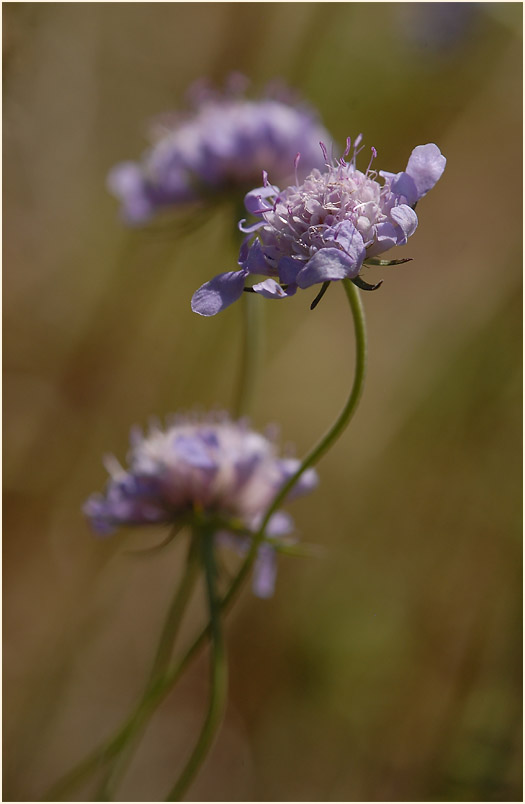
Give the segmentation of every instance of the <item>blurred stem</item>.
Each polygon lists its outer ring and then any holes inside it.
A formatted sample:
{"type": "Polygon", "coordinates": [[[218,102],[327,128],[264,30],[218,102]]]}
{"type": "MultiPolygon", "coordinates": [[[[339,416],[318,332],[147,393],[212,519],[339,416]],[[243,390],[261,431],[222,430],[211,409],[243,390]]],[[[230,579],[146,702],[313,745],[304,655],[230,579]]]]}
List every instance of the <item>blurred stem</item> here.
{"type": "Polygon", "coordinates": [[[209,625],[211,644],[210,671],[210,694],[207,714],[196,745],[178,780],[166,798],[167,801],[178,801],[183,797],[209,752],[222,721],[227,701],[227,688],[228,684],[227,661],[221,621],[221,602],[216,595],[216,569],[214,553],[214,533],[205,531],[201,537],[203,561],[205,570],[206,585],[210,620],[209,625]]]}
{"type": "Polygon", "coordinates": [[[112,766],[101,783],[97,797],[98,801],[111,801],[130,762],[142,733],[157,706],[156,693],[157,683],[161,681],[169,666],[174,644],[190,597],[194,587],[200,565],[199,558],[199,546],[196,537],[192,535],[189,547],[185,573],[170,606],[161,635],[144,695],[133,720],[129,723],[125,741],[121,746],[112,766]]]}
{"type": "MultiPolygon", "coordinates": [[[[225,611],[234,601],[256,557],[258,548],[264,537],[268,521],[307,469],[315,465],[320,459],[334,444],[349,424],[360,400],[363,390],[366,371],[367,345],[365,317],[359,291],[349,279],[342,282],[352,314],[355,337],[355,371],[353,383],[346,403],[335,422],[304,459],[298,469],[276,495],[266,512],[258,532],[254,537],[249,551],[243,563],[221,603],[221,610],[225,611]]],[[[168,689],[174,685],[179,677],[205,642],[210,632],[210,624],[200,634],[176,667],[166,675],[164,682],[168,689]]]]}
{"type": "Polygon", "coordinates": [[[172,600],[161,635],[145,692],[135,711],[114,738],[105,743],[56,783],[47,793],[43,800],[58,800],[80,784],[92,772],[118,757],[118,761],[108,772],[99,789],[98,800],[110,800],[113,793],[132,755],[132,750],[140,731],[145,726],[162,697],[158,695],[162,688],[162,679],[168,668],[176,637],[197,577],[199,566],[199,555],[197,542],[192,538],[189,546],[185,572],[172,600]]]}
{"type": "MultiPolygon", "coordinates": [[[[355,337],[355,372],[353,384],[346,404],[335,422],[307,455],[298,469],[277,494],[267,510],[258,532],[254,537],[249,551],[230,587],[220,603],[220,610],[225,611],[234,601],[256,558],[258,547],[264,538],[266,527],[270,518],[306,470],[315,465],[337,440],[349,424],[362,394],[366,367],[366,330],[364,312],[358,290],[349,280],[342,280],[353,318],[355,337]]],[[[45,800],[56,800],[78,785],[93,771],[116,755],[127,741],[129,731],[134,729],[137,719],[144,725],[176,683],[184,671],[212,633],[213,629],[211,621],[201,632],[178,663],[164,674],[150,690],[149,696],[140,703],[136,711],[117,734],[97,749],[52,788],[45,800]]]]}
{"type": "Polygon", "coordinates": [[[366,326],[364,311],[359,291],[355,285],[347,278],[341,281],[352,313],[355,338],[355,370],[353,383],[346,403],[335,421],[303,460],[300,466],[278,492],[266,512],[261,524],[259,531],[254,540],[257,544],[263,539],[266,526],[272,516],[307,469],[315,466],[326,453],[336,442],[348,426],[356,410],[363,392],[366,372],[367,348],[366,326]]]}
{"type": "MultiPolygon", "coordinates": [[[[240,348],[240,361],[237,377],[234,401],[232,407],[232,413],[235,419],[250,413],[254,395],[257,374],[262,361],[263,343],[263,306],[257,294],[243,293],[241,301],[242,313],[242,340],[240,348]]],[[[234,253],[234,260],[237,261],[240,247],[246,235],[238,230],[238,223],[246,214],[243,199],[235,198],[232,204],[232,215],[234,224],[232,228],[234,235],[232,244],[234,253]]]]}
{"type": "Polygon", "coordinates": [[[256,377],[261,360],[262,346],[262,334],[263,312],[261,301],[256,294],[244,293],[241,301],[243,318],[241,356],[233,414],[237,418],[248,413],[251,409],[254,393],[256,377]]]}
{"type": "Polygon", "coordinates": [[[195,538],[192,534],[187,556],[186,569],[180,585],[174,596],[166,618],[150,673],[149,686],[156,683],[157,679],[163,675],[169,666],[175,641],[188,603],[191,596],[200,567],[198,545],[195,538]]]}

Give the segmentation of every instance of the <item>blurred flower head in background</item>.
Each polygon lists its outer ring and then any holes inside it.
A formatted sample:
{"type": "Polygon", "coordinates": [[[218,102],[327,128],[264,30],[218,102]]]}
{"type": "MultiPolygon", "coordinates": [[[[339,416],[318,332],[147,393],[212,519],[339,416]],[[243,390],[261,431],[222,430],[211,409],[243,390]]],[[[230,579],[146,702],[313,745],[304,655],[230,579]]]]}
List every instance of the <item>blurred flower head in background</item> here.
{"type": "Polygon", "coordinates": [[[401,34],[408,45],[422,51],[428,59],[428,54],[445,54],[456,49],[463,45],[468,43],[468,39],[479,20],[483,4],[476,2],[418,2],[414,3],[399,3],[396,10],[398,17],[397,23],[401,34]]]}
{"type": "Polygon", "coordinates": [[[251,274],[261,274],[270,278],[254,285],[252,290],[268,298],[283,298],[295,294],[296,289],[345,278],[355,279],[365,261],[385,252],[395,246],[404,245],[416,229],[418,222],[415,205],[437,183],[445,168],[446,160],[434,143],[415,147],[409,159],[406,170],[395,174],[371,169],[372,160],[377,156],[374,148],[365,174],[355,167],[361,139],[360,134],[354,144],[353,155],[349,163],[344,160],[352,148],[349,137],[343,159],[330,163],[326,149],[322,146],[325,164],[324,172],[315,168],[303,183],[290,186],[282,191],[264,176],[264,186],[249,192],[245,199],[246,210],[262,220],[245,228],[245,220],[240,222],[241,230],[250,234],[241,249],[239,262],[242,270],[220,274],[197,290],[192,299],[192,309],[203,316],[215,315],[241,296],[246,278],[251,274]],[[255,239],[249,244],[250,236],[254,231],[255,239]],[[382,185],[377,180],[378,174],[384,180],[382,185]]]}
{"type": "MultiPolygon", "coordinates": [[[[85,504],[83,509],[95,530],[102,534],[109,534],[118,527],[154,524],[188,524],[205,521],[215,530],[218,541],[244,553],[249,546],[251,534],[257,531],[266,509],[282,486],[301,464],[296,458],[278,456],[276,446],[271,436],[258,433],[250,428],[246,420],[233,421],[225,414],[210,414],[206,416],[174,416],[165,430],[158,424],[152,424],[146,437],[137,429],[132,430],[128,469],[124,469],[113,456],[106,456],[105,464],[110,476],[105,493],[92,495],[85,504]]],[[[276,512],[269,521],[265,541],[260,548],[255,568],[254,589],[261,596],[268,596],[273,590],[275,574],[275,549],[279,548],[282,538],[293,531],[293,522],[285,512],[276,512]]],[[[310,491],[317,485],[317,475],[313,469],[304,473],[292,492],[293,497],[310,491]]]]}
{"type": "Polygon", "coordinates": [[[215,91],[204,79],[193,85],[188,94],[191,110],[173,114],[162,123],[158,122],[151,132],[155,141],[139,162],[124,162],[114,167],[108,177],[108,189],[122,202],[122,216],[129,225],[145,224],[159,211],[228,194],[233,190],[243,194],[261,180],[263,168],[270,172],[276,181],[287,182],[293,178],[293,158],[300,152],[303,177],[314,167],[321,166],[323,161],[318,145],[320,140],[331,141],[330,135],[322,126],[315,111],[284,86],[275,82],[268,86],[262,98],[254,100],[245,97],[248,80],[239,74],[231,74],[223,92],[215,91]]]}

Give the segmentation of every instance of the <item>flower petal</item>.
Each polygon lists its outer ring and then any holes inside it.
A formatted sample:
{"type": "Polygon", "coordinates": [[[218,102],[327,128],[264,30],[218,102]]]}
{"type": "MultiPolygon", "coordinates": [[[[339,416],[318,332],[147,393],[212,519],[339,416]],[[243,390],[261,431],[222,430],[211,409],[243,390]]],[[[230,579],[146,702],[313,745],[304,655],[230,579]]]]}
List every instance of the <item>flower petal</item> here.
{"type": "Polygon", "coordinates": [[[243,293],[245,279],[248,275],[248,270],[241,270],[219,274],[211,280],[200,287],[194,294],[192,298],[191,305],[193,312],[203,316],[209,317],[215,315],[236,301],[243,293]]]}
{"type": "Polygon", "coordinates": [[[215,471],[218,467],[217,461],[212,458],[210,451],[202,441],[194,435],[178,434],[173,443],[178,457],[188,465],[196,468],[215,471]]]}
{"type": "Polygon", "coordinates": [[[418,218],[416,213],[409,205],[401,205],[392,208],[390,215],[395,224],[401,229],[401,233],[398,237],[397,245],[404,245],[409,237],[415,232],[418,224],[418,218]]]}
{"type": "Polygon", "coordinates": [[[418,198],[422,197],[431,189],[432,189],[441,176],[446,166],[446,158],[442,155],[438,146],[433,143],[418,146],[413,150],[407,164],[406,173],[414,179],[418,194],[418,198]]]}
{"type": "MultiPolygon", "coordinates": [[[[287,496],[287,500],[293,499],[308,493],[317,487],[319,480],[318,475],[315,469],[309,467],[301,476],[287,496]]],[[[280,460],[280,467],[283,476],[279,486],[281,486],[296,472],[300,465],[300,461],[293,458],[288,458],[280,460]]]]}
{"type": "Polygon", "coordinates": [[[278,187],[269,184],[266,186],[260,187],[253,190],[246,194],[244,201],[245,207],[248,212],[252,214],[259,214],[263,211],[271,210],[274,206],[264,199],[273,196],[277,196],[280,192],[278,187]]]}
{"type": "Polygon", "coordinates": [[[149,220],[153,212],[153,204],[146,191],[143,175],[138,165],[132,162],[124,162],[114,167],[110,172],[107,178],[107,189],[123,203],[121,212],[122,216],[127,223],[131,225],[141,224],[149,220]]]}
{"type": "Polygon", "coordinates": [[[406,199],[406,203],[411,206],[414,206],[418,200],[420,196],[414,180],[412,176],[405,172],[401,172],[394,176],[390,186],[393,193],[398,196],[402,196],[406,199]]]}
{"type": "Polygon", "coordinates": [[[296,293],[296,286],[294,286],[292,291],[290,288],[285,290],[274,280],[270,278],[254,285],[253,286],[253,290],[266,298],[285,298],[296,293]]]}
{"type": "Polygon", "coordinates": [[[342,227],[336,241],[344,245],[344,249],[333,247],[325,247],[316,252],[297,276],[297,284],[302,288],[327,281],[333,281],[356,276],[366,256],[366,252],[361,234],[348,222],[344,222],[349,226],[342,227]],[[352,230],[351,236],[347,230],[350,226],[352,230]]]}
{"type": "Polygon", "coordinates": [[[272,515],[266,527],[266,536],[271,537],[275,537],[287,535],[293,532],[294,528],[294,521],[290,514],[284,511],[278,511],[272,515]]]}
{"type": "Polygon", "coordinates": [[[242,244],[238,261],[242,268],[251,274],[275,275],[276,271],[269,264],[266,259],[260,243],[258,239],[254,240],[251,245],[248,245],[247,238],[242,244]]]}
{"type": "Polygon", "coordinates": [[[322,283],[326,281],[334,281],[342,279],[348,276],[353,265],[343,251],[335,248],[324,248],[316,253],[312,258],[300,272],[297,277],[297,282],[300,288],[307,288],[315,284],[322,283]]]}
{"type": "Polygon", "coordinates": [[[361,234],[351,221],[345,220],[325,232],[324,238],[328,241],[333,240],[339,244],[349,256],[354,257],[358,261],[364,259],[364,242],[361,234]]]}
{"type": "Polygon", "coordinates": [[[277,564],[275,550],[269,545],[263,543],[258,550],[253,572],[253,581],[252,588],[255,595],[261,598],[268,598],[272,596],[274,592],[277,570],[277,564]]]}
{"type": "Polygon", "coordinates": [[[278,269],[280,281],[284,284],[295,284],[296,282],[298,272],[305,266],[305,262],[289,257],[283,257],[279,260],[278,269]]]}
{"type": "Polygon", "coordinates": [[[382,253],[397,245],[398,243],[398,232],[395,226],[390,221],[385,221],[375,226],[375,241],[367,250],[367,257],[371,257],[382,253]]]}

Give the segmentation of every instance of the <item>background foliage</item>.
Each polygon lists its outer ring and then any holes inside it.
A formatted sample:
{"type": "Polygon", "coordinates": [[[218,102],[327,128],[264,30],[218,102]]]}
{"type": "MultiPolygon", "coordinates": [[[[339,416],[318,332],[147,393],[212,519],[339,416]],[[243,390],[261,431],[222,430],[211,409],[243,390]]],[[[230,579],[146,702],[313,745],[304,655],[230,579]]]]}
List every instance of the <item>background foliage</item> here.
{"type": "MultiPolygon", "coordinates": [[[[227,623],[231,671],[230,703],[223,731],[191,795],[200,800],[521,800],[521,118],[521,4],[327,3],[4,4],[4,9],[4,405],[5,797],[22,801],[40,796],[45,786],[118,724],[140,689],[180,560],[180,547],[140,560],[125,551],[159,540],[153,529],[100,542],[92,537],[79,511],[85,496],[104,485],[103,452],[125,455],[129,426],[175,409],[229,405],[238,357],[240,310],[235,306],[212,320],[197,319],[188,308],[192,291],[213,274],[234,267],[231,209],[218,209],[194,235],[184,222],[140,232],[125,232],[105,187],[106,172],[116,161],[140,156],[146,120],[180,104],[188,83],[204,75],[220,82],[233,68],[250,76],[256,89],[275,76],[283,77],[315,104],[338,143],[360,132],[378,151],[380,168],[402,170],[414,145],[435,141],[449,160],[443,178],[418,209],[421,227],[401,254],[414,262],[385,271],[382,290],[365,297],[371,344],[368,384],[354,424],[321,466],[319,492],[293,506],[303,540],[324,546],[317,559],[282,559],[276,596],[265,603],[246,593],[227,623]]],[[[276,420],[302,455],[339,410],[351,377],[351,327],[340,287],[334,287],[313,314],[304,292],[283,303],[264,302],[266,358],[253,418],[257,427],[276,420]]],[[[161,798],[201,721],[206,691],[206,662],[202,656],[157,717],[121,795],[126,800],[161,798]]],[[[197,600],[187,626],[187,638],[203,616],[197,600]]]]}

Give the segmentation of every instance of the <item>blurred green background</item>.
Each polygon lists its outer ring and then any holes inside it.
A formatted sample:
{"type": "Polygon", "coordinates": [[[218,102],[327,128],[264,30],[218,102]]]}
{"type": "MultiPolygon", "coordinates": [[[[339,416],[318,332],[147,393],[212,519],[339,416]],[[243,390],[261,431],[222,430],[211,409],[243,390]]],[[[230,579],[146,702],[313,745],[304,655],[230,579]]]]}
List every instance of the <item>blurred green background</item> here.
{"type": "MultiPolygon", "coordinates": [[[[4,799],[31,800],[119,723],[141,688],[181,559],[180,545],[140,561],[125,551],[161,540],[153,529],[96,541],[79,511],[85,497],[104,486],[103,453],[126,454],[129,426],[177,409],[230,405],[239,352],[240,304],[211,320],[194,316],[188,305],[193,290],[217,272],[234,269],[231,209],[216,209],[194,235],[176,223],[161,230],[126,232],[118,219],[117,203],[105,190],[105,175],[114,162],[140,157],[148,119],[180,105],[189,82],[206,75],[220,83],[232,69],[247,74],[257,92],[271,78],[282,77],[315,105],[338,143],[359,133],[378,150],[377,168],[402,170],[414,145],[435,141],[449,160],[444,177],[418,208],[420,227],[407,246],[391,256],[413,256],[413,263],[373,274],[386,279],[380,291],[364,295],[371,347],[365,395],[351,428],[320,465],[318,492],[291,507],[304,542],[322,544],[320,558],[281,560],[276,595],[269,601],[256,600],[247,589],[226,623],[231,665],[229,709],[219,739],[189,795],[191,800],[521,800],[521,383],[522,79],[521,4],[246,3],[4,4],[4,799]]],[[[305,292],[281,304],[262,300],[267,335],[253,418],[256,427],[279,421],[283,437],[303,454],[337,414],[351,381],[353,340],[342,288],[334,286],[313,314],[305,292]]],[[[121,791],[122,800],[162,800],[203,719],[208,671],[203,654],[161,710],[121,791]]],[[[202,620],[197,600],[186,623],[186,640],[202,620]]]]}

